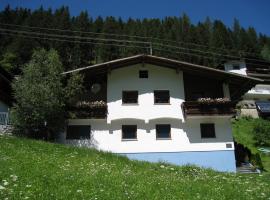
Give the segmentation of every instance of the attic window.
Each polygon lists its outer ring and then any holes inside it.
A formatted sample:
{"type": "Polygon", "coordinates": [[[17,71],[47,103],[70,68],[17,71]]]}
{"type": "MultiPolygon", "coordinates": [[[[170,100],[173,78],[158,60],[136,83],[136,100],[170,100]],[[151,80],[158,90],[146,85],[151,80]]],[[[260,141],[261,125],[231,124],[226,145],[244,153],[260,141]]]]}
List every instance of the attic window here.
{"type": "Polygon", "coordinates": [[[140,70],[139,73],[139,78],[148,78],[148,70],[140,70]]]}

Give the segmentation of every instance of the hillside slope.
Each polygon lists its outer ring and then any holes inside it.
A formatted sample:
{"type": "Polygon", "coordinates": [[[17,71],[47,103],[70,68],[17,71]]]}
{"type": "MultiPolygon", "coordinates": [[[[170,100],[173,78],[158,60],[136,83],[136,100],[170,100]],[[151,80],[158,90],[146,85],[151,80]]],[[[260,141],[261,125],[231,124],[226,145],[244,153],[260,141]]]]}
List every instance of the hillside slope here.
{"type": "Polygon", "coordinates": [[[107,153],[98,152],[94,150],[82,149],[66,146],[19,138],[0,136],[0,199],[97,199],[167,199],[171,200],[176,199],[244,199],[269,199],[270,195],[270,178],[269,174],[261,175],[240,175],[221,173],[215,172],[211,170],[205,170],[191,166],[185,167],[178,167],[161,163],[153,164],[145,162],[130,161],[126,158],[107,153]]]}
{"type": "Polygon", "coordinates": [[[270,155],[262,154],[262,153],[258,151],[259,146],[256,146],[256,140],[254,139],[254,135],[252,131],[253,131],[254,125],[257,119],[247,118],[239,118],[241,119],[233,120],[232,124],[233,126],[233,136],[236,142],[240,143],[251,150],[252,154],[259,154],[262,162],[263,168],[265,171],[270,172],[270,155]]]}

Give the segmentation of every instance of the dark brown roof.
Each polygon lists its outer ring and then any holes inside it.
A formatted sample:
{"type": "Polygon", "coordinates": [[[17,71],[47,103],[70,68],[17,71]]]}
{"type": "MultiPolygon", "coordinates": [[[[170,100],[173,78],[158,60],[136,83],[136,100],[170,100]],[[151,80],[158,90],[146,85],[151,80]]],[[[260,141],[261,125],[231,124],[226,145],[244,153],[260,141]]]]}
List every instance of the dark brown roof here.
{"type": "Polygon", "coordinates": [[[220,79],[226,81],[230,81],[239,83],[244,81],[245,82],[247,81],[256,84],[264,81],[258,78],[249,77],[242,75],[223,71],[223,70],[216,69],[204,66],[176,60],[160,57],[149,55],[137,55],[133,56],[115,60],[102,63],[84,67],[69,71],[62,73],[65,74],[69,74],[75,72],[90,72],[94,74],[99,73],[105,73],[110,70],[118,68],[125,67],[133,65],[140,63],[144,63],[156,65],[176,69],[184,72],[191,73],[201,75],[210,76],[213,78],[220,79]]]}

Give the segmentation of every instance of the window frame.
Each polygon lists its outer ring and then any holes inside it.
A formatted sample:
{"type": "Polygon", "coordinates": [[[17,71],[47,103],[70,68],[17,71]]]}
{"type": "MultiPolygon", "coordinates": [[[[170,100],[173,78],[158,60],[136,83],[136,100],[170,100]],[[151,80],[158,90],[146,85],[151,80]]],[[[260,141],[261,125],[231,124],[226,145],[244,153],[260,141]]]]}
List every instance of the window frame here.
{"type": "Polygon", "coordinates": [[[162,105],[163,104],[164,105],[168,104],[166,105],[170,104],[170,90],[154,90],[154,104],[158,104],[157,105],[161,104],[162,105]],[[159,92],[168,92],[168,102],[156,102],[157,98],[156,100],[156,94],[159,92]]]}
{"type": "Polygon", "coordinates": [[[216,138],[216,132],[215,123],[200,123],[200,127],[201,137],[203,139],[211,139],[216,138]],[[211,135],[208,134],[207,136],[207,132],[204,132],[208,130],[207,129],[207,127],[204,127],[206,130],[204,130],[203,129],[203,125],[204,126],[211,126],[212,129],[213,127],[213,136],[211,132],[211,135]],[[206,135],[204,134],[206,133],[206,135]]]}
{"type": "Polygon", "coordinates": [[[156,124],[155,129],[156,127],[156,140],[170,140],[171,138],[171,124],[156,124]],[[169,131],[168,136],[170,137],[158,137],[158,126],[169,126],[169,131]]]}
{"type": "Polygon", "coordinates": [[[142,79],[148,79],[149,77],[149,71],[147,70],[139,70],[139,78],[142,79]],[[145,77],[145,75],[146,75],[146,76],[145,77]]]}
{"type": "Polygon", "coordinates": [[[138,101],[139,95],[138,90],[123,90],[122,93],[122,104],[125,105],[131,104],[136,105],[138,105],[139,101],[139,99],[138,101]],[[133,92],[137,94],[136,102],[124,102],[124,93],[132,93],[133,92]]]}
{"type": "Polygon", "coordinates": [[[91,125],[68,125],[67,128],[66,136],[66,140],[90,140],[91,138],[91,133],[92,129],[91,125]],[[79,126],[88,127],[89,127],[89,135],[85,136],[75,137],[77,138],[73,137],[71,138],[68,133],[69,127],[81,127],[79,126]]]}
{"type": "Polygon", "coordinates": [[[137,139],[137,125],[122,125],[121,132],[121,137],[122,141],[136,141],[137,139]],[[123,130],[126,126],[126,128],[129,127],[134,127],[136,129],[135,132],[135,137],[133,138],[124,138],[124,131],[123,130]]]}

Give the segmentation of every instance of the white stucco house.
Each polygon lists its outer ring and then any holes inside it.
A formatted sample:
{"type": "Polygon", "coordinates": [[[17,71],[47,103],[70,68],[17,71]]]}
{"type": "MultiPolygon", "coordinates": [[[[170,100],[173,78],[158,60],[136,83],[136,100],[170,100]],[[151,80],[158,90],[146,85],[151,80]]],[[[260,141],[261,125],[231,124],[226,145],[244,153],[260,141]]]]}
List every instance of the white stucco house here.
{"type": "Polygon", "coordinates": [[[270,118],[270,63],[265,61],[265,62],[255,60],[236,60],[234,61],[230,61],[226,62],[222,68],[226,71],[251,77],[259,78],[264,80],[264,82],[256,85],[244,94],[242,100],[239,104],[242,116],[250,116],[256,118],[261,117],[266,118],[270,118]]]}
{"type": "Polygon", "coordinates": [[[11,90],[11,84],[12,78],[10,74],[0,67],[0,132],[9,122],[9,109],[12,103],[11,90]]]}
{"type": "Polygon", "coordinates": [[[221,171],[236,172],[234,148],[230,119],[235,115],[235,106],[239,98],[252,87],[261,82],[260,79],[245,76],[184,62],[148,55],[138,55],[81,68],[63,73],[67,75],[77,72],[84,74],[86,91],[69,109],[74,115],[68,122],[67,130],[61,137],[63,143],[90,147],[123,155],[133,159],[155,162],[162,161],[178,165],[193,164],[221,171]]]}

